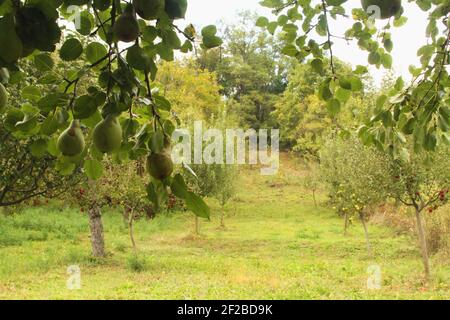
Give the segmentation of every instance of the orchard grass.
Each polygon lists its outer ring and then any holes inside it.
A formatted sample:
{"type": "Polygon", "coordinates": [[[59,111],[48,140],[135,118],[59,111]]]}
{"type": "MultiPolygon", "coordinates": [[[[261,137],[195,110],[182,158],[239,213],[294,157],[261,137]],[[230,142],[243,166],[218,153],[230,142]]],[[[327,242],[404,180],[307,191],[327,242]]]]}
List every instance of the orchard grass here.
{"type": "Polygon", "coordinates": [[[27,208],[22,214],[0,218],[0,299],[448,299],[450,295],[450,264],[433,257],[433,281],[426,286],[423,281],[423,267],[415,239],[410,235],[400,235],[393,229],[373,223],[369,225],[375,258],[367,256],[363,231],[356,220],[346,238],[343,234],[343,221],[324,205],[325,195],[319,192],[318,201],[319,207],[315,207],[311,194],[301,186],[301,173],[292,172],[283,157],[281,165],[284,170],[274,177],[261,177],[257,168],[245,170],[241,179],[238,197],[226,207],[225,229],[219,227],[220,205],[209,200],[214,213],[210,222],[200,221],[200,235],[193,236],[194,219],[192,214],[187,212],[164,214],[151,221],[143,219],[135,223],[135,235],[138,251],[135,257],[128,235],[128,230],[119,212],[108,211],[104,213],[105,237],[108,255],[105,259],[95,259],[90,256],[88,218],[77,209],[58,209],[50,207],[27,208]],[[374,263],[382,267],[382,288],[378,290],[366,290],[367,268],[374,263]],[[81,290],[68,290],[66,286],[68,265],[80,265],[82,284],[81,290]]]}

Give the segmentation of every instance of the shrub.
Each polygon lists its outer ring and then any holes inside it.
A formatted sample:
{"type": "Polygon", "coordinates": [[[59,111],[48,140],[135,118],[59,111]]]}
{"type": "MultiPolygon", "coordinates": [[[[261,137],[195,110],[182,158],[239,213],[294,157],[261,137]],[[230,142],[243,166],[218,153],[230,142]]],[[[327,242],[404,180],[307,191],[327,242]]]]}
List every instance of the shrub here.
{"type": "Polygon", "coordinates": [[[131,271],[139,273],[145,271],[147,267],[147,260],[143,257],[134,254],[130,256],[129,256],[127,260],[127,266],[131,271]]]}

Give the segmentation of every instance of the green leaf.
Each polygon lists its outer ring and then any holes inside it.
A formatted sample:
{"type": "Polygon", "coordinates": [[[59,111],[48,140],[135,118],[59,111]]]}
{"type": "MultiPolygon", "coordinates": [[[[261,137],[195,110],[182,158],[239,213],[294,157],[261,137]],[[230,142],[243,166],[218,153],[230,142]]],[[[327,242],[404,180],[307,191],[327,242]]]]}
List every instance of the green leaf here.
{"type": "Polygon", "coordinates": [[[169,111],[171,110],[171,102],[164,97],[159,95],[154,95],[154,98],[155,104],[157,108],[162,110],[169,111]]]}
{"type": "Polygon", "coordinates": [[[369,54],[368,61],[369,63],[373,65],[375,65],[379,64],[381,60],[381,56],[380,55],[378,52],[372,52],[369,54]]]}
{"type": "Polygon", "coordinates": [[[400,27],[404,25],[405,25],[408,20],[407,17],[403,16],[402,16],[394,20],[393,26],[394,25],[396,27],[400,27]]]}
{"type": "Polygon", "coordinates": [[[42,122],[41,129],[41,133],[44,135],[50,136],[58,130],[59,126],[59,124],[57,120],[55,115],[50,115],[42,122]]]}
{"type": "Polygon", "coordinates": [[[338,88],[335,93],[335,98],[339,100],[342,104],[344,104],[350,99],[351,95],[351,91],[342,88],[338,88]]]}
{"type": "Polygon", "coordinates": [[[66,94],[60,93],[51,93],[44,97],[38,101],[38,106],[42,111],[47,112],[51,111],[55,108],[59,106],[64,106],[68,101],[68,97],[66,94]]]}
{"type": "Polygon", "coordinates": [[[155,181],[153,181],[147,185],[147,190],[146,188],[148,198],[154,205],[154,207],[155,211],[159,211],[161,207],[162,204],[167,201],[168,196],[166,187],[165,186],[162,182],[153,180],[155,181]]]}
{"type": "Polygon", "coordinates": [[[201,197],[200,197],[194,193],[190,192],[188,192],[185,199],[187,208],[191,211],[197,216],[203,218],[210,219],[210,209],[201,197]]]}
{"type": "Polygon", "coordinates": [[[327,105],[327,109],[330,115],[335,116],[340,112],[341,108],[341,104],[339,100],[335,99],[332,99],[328,101],[327,105]]]}
{"type": "Polygon", "coordinates": [[[21,93],[22,97],[23,98],[32,102],[37,102],[41,97],[41,92],[39,88],[35,86],[31,85],[24,88],[23,88],[21,93]]]}
{"type": "Polygon", "coordinates": [[[97,102],[95,98],[89,95],[85,95],[78,97],[75,101],[73,109],[73,113],[75,118],[78,119],[84,119],[88,118],[94,114],[97,110],[97,106],[98,106],[97,102]]]}
{"type": "Polygon", "coordinates": [[[381,62],[384,68],[389,69],[392,67],[392,59],[391,55],[387,54],[383,54],[381,57],[381,62]]]}
{"type": "Polygon", "coordinates": [[[437,139],[436,134],[435,132],[431,132],[427,134],[426,134],[424,142],[424,149],[428,151],[435,151],[437,146],[437,139]]]}
{"type": "Polygon", "coordinates": [[[319,98],[324,101],[328,101],[333,96],[331,91],[329,87],[330,82],[328,81],[324,81],[319,87],[318,94],[319,98]]]}
{"type": "Polygon", "coordinates": [[[53,69],[54,65],[54,64],[53,60],[49,54],[45,53],[40,53],[34,57],[34,62],[38,70],[44,72],[50,71],[53,69]]]}
{"type": "Polygon", "coordinates": [[[48,142],[44,139],[38,139],[31,144],[30,149],[32,155],[39,158],[43,157],[47,151],[48,142]]]}
{"type": "Polygon", "coordinates": [[[295,57],[297,55],[298,51],[296,46],[291,44],[288,44],[282,48],[282,54],[292,57],[295,57]]]}
{"type": "Polygon", "coordinates": [[[153,134],[150,141],[150,149],[155,153],[160,153],[164,148],[164,135],[161,131],[157,131],[153,133],[153,134]]]}
{"type": "Polygon", "coordinates": [[[171,184],[171,189],[174,195],[179,198],[182,199],[186,199],[188,195],[188,188],[185,182],[183,177],[179,174],[177,174],[173,179],[172,183],[171,184]]]}
{"type": "Polygon", "coordinates": [[[311,61],[311,66],[316,73],[322,74],[323,70],[323,65],[324,67],[323,61],[320,59],[315,59],[311,61]]]}
{"type": "Polygon", "coordinates": [[[71,61],[75,60],[79,57],[80,57],[83,52],[83,48],[79,40],[75,38],[70,38],[63,44],[60,50],[60,58],[66,61],[71,61]]]}
{"type": "Polygon", "coordinates": [[[383,44],[385,49],[387,50],[385,51],[391,52],[393,48],[393,43],[391,39],[386,39],[383,44]]]}
{"type": "Polygon", "coordinates": [[[376,101],[376,108],[377,110],[381,110],[384,106],[387,100],[388,99],[386,95],[382,95],[378,97],[376,101]]]}
{"type": "Polygon", "coordinates": [[[103,168],[102,164],[98,160],[92,159],[88,160],[86,160],[84,164],[84,170],[89,179],[95,180],[98,180],[103,174],[103,168]]]}
{"type": "Polygon", "coordinates": [[[350,79],[351,86],[351,90],[355,92],[361,91],[363,88],[363,84],[360,78],[356,76],[351,76],[350,79]]]}
{"type": "Polygon", "coordinates": [[[217,30],[216,26],[212,25],[211,25],[204,27],[201,32],[203,39],[203,45],[208,49],[218,47],[223,43],[222,39],[216,36],[217,30]]]}
{"type": "Polygon", "coordinates": [[[61,175],[66,176],[72,174],[76,167],[75,163],[58,161],[55,167],[56,169],[61,175]]]}
{"type": "Polygon", "coordinates": [[[104,45],[98,42],[92,42],[85,48],[85,52],[87,60],[92,64],[97,62],[101,59],[106,56],[107,52],[107,50],[104,45]]]}
{"type": "Polygon", "coordinates": [[[129,65],[133,68],[138,70],[145,71],[150,69],[151,60],[149,56],[147,55],[143,49],[138,46],[140,45],[133,45],[127,52],[127,56],[126,58],[129,65]]]}
{"type": "Polygon", "coordinates": [[[256,26],[259,27],[265,27],[267,26],[269,22],[268,18],[264,17],[259,17],[256,22],[256,26]]]}

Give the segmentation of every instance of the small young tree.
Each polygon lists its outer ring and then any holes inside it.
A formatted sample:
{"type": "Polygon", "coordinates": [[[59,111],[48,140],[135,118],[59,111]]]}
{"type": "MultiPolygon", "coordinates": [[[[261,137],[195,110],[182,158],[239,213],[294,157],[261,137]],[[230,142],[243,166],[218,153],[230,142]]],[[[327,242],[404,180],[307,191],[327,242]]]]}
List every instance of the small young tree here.
{"type": "Polygon", "coordinates": [[[221,206],[220,225],[223,229],[225,226],[225,221],[224,223],[225,215],[225,207],[229,200],[235,196],[236,192],[236,186],[237,176],[238,172],[236,166],[232,165],[214,165],[212,169],[215,174],[216,188],[213,196],[218,200],[221,206]]]}
{"type": "Polygon", "coordinates": [[[144,165],[142,160],[137,160],[124,164],[114,164],[109,162],[107,166],[107,171],[101,179],[108,181],[110,196],[110,201],[122,209],[124,220],[129,229],[130,240],[132,244],[135,253],[137,253],[137,247],[134,235],[134,231],[133,224],[136,219],[143,215],[153,215],[154,209],[148,199],[144,185],[150,180],[145,173],[144,165]]]}
{"type": "MultiPolygon", "coordinates": [[[[225,227],[225,205],[236,195],[236,185],[238,170],[235,165],[219,164],[214,164],[210,165],[204,164],[200,165],[194,165],[193,169],[196,173],[197,179],[191,179],[190,181],[191,185],[198,190],[199,194],[205,197],[212,197],[218,200],[221,207],[220,220],[220,226],[225,227]]],[[[198,233],[198,218],[196,218],[196,233],[198,233]]]]}
{"type": "Polygon", "coordinates": [[[406,206],[413,208],[416,219],[417,231],[419,240],[426,279],[429,280],[431,275],[431,269],[429,259],[429,254],[427,246],[426,233],[423,216],[423,212],[431,213],[448,202],[449,198],[450,180],[450,148],[442,146],[436,152],[422,153],[412,153],[408,161],[391,158],[390,164],[390,168],[393,181],[390,186],[391,195],[406,206]]]}
{"type": "Polygon", "coordinates": [[[357,217],[361,222],[364,229],[368,253],[372,253],[371,247],[369,239],[369,234],[366,222],[372,212],[372,208],[385,200],[387,196],[387,186],[389,182],[389,172],[386,167],[386,160],[383,154],[375,149],[370,147],[365,146],[355,137],[344,140],[339,138],[331,141],[326,145],[321,154],[322,168],[322,173],[329,187],[332,199],[339,211],[337,213],[344,214],[346,219],[345,229],[348,225],[347,219],[352,215],[357,217]]]}
{"type": "Polygon", "coordinates": [[[307,163],[307,172],[304,178],[303,179],[303,186],[304,186],[306,190],[311,191],[314,204],[315,207],[317,207],[316,193],[319,187],[320,182],[318,178],[318,174],[316,166],[311,163],[307,163]]]}

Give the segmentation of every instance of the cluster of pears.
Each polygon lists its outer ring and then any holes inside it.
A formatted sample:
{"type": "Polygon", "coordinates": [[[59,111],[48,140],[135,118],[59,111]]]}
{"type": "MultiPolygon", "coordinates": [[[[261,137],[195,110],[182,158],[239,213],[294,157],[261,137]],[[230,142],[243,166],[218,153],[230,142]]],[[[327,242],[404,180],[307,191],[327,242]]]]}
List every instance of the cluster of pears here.
{"type": "Polygon", "coordinates": [[[165,137],[164,142],[164,148],[159,152],[152,152],[147,158],[146,167],[149,174],[154,178],[158,180],[163,180],[171,176],[172,172],[173,172],[174,166],[171,156],[171,148],[170,139],[167,137],[165,137]]]}
{"type": "MultiPolygon", "coordinates": [[[[122,143],[122,129],[116,116],[112,115],[108,115],[106,118],[97,124],[93,131],[93,142],[98,151],[104,153],[110,153],[119,149],[122,143]]],[[[79,120],[75,119],[71,123],[69,127],[59,136],[57,143],[58,148],[64,156],[73,157],[81,155],[85,148],[85,141],[79,120]]]]}
{"type": "Polygon", "coordinates": [[[125,8],[123,13],[119,16],[114,25],[113,30],[114,36],[120,41],[129,43],[136,41],[140,33],[140,28],[137,20],[136,13],[144,20],[156,20],[165,12],[170,19],[175,19],[184,18],[187,10],[187,0],[133,0],[133,2],[128,4],[125,8]]]}
{"type": "Polygon", "coordinates": [[[362,6],[363,8],[366,12],[371,9],[372,6],[377,6],[380,10],[380,17],[376,18],[386,19],[390,18],[394,16],[402,9],[401,0],[362,0],[362,6]]]}

